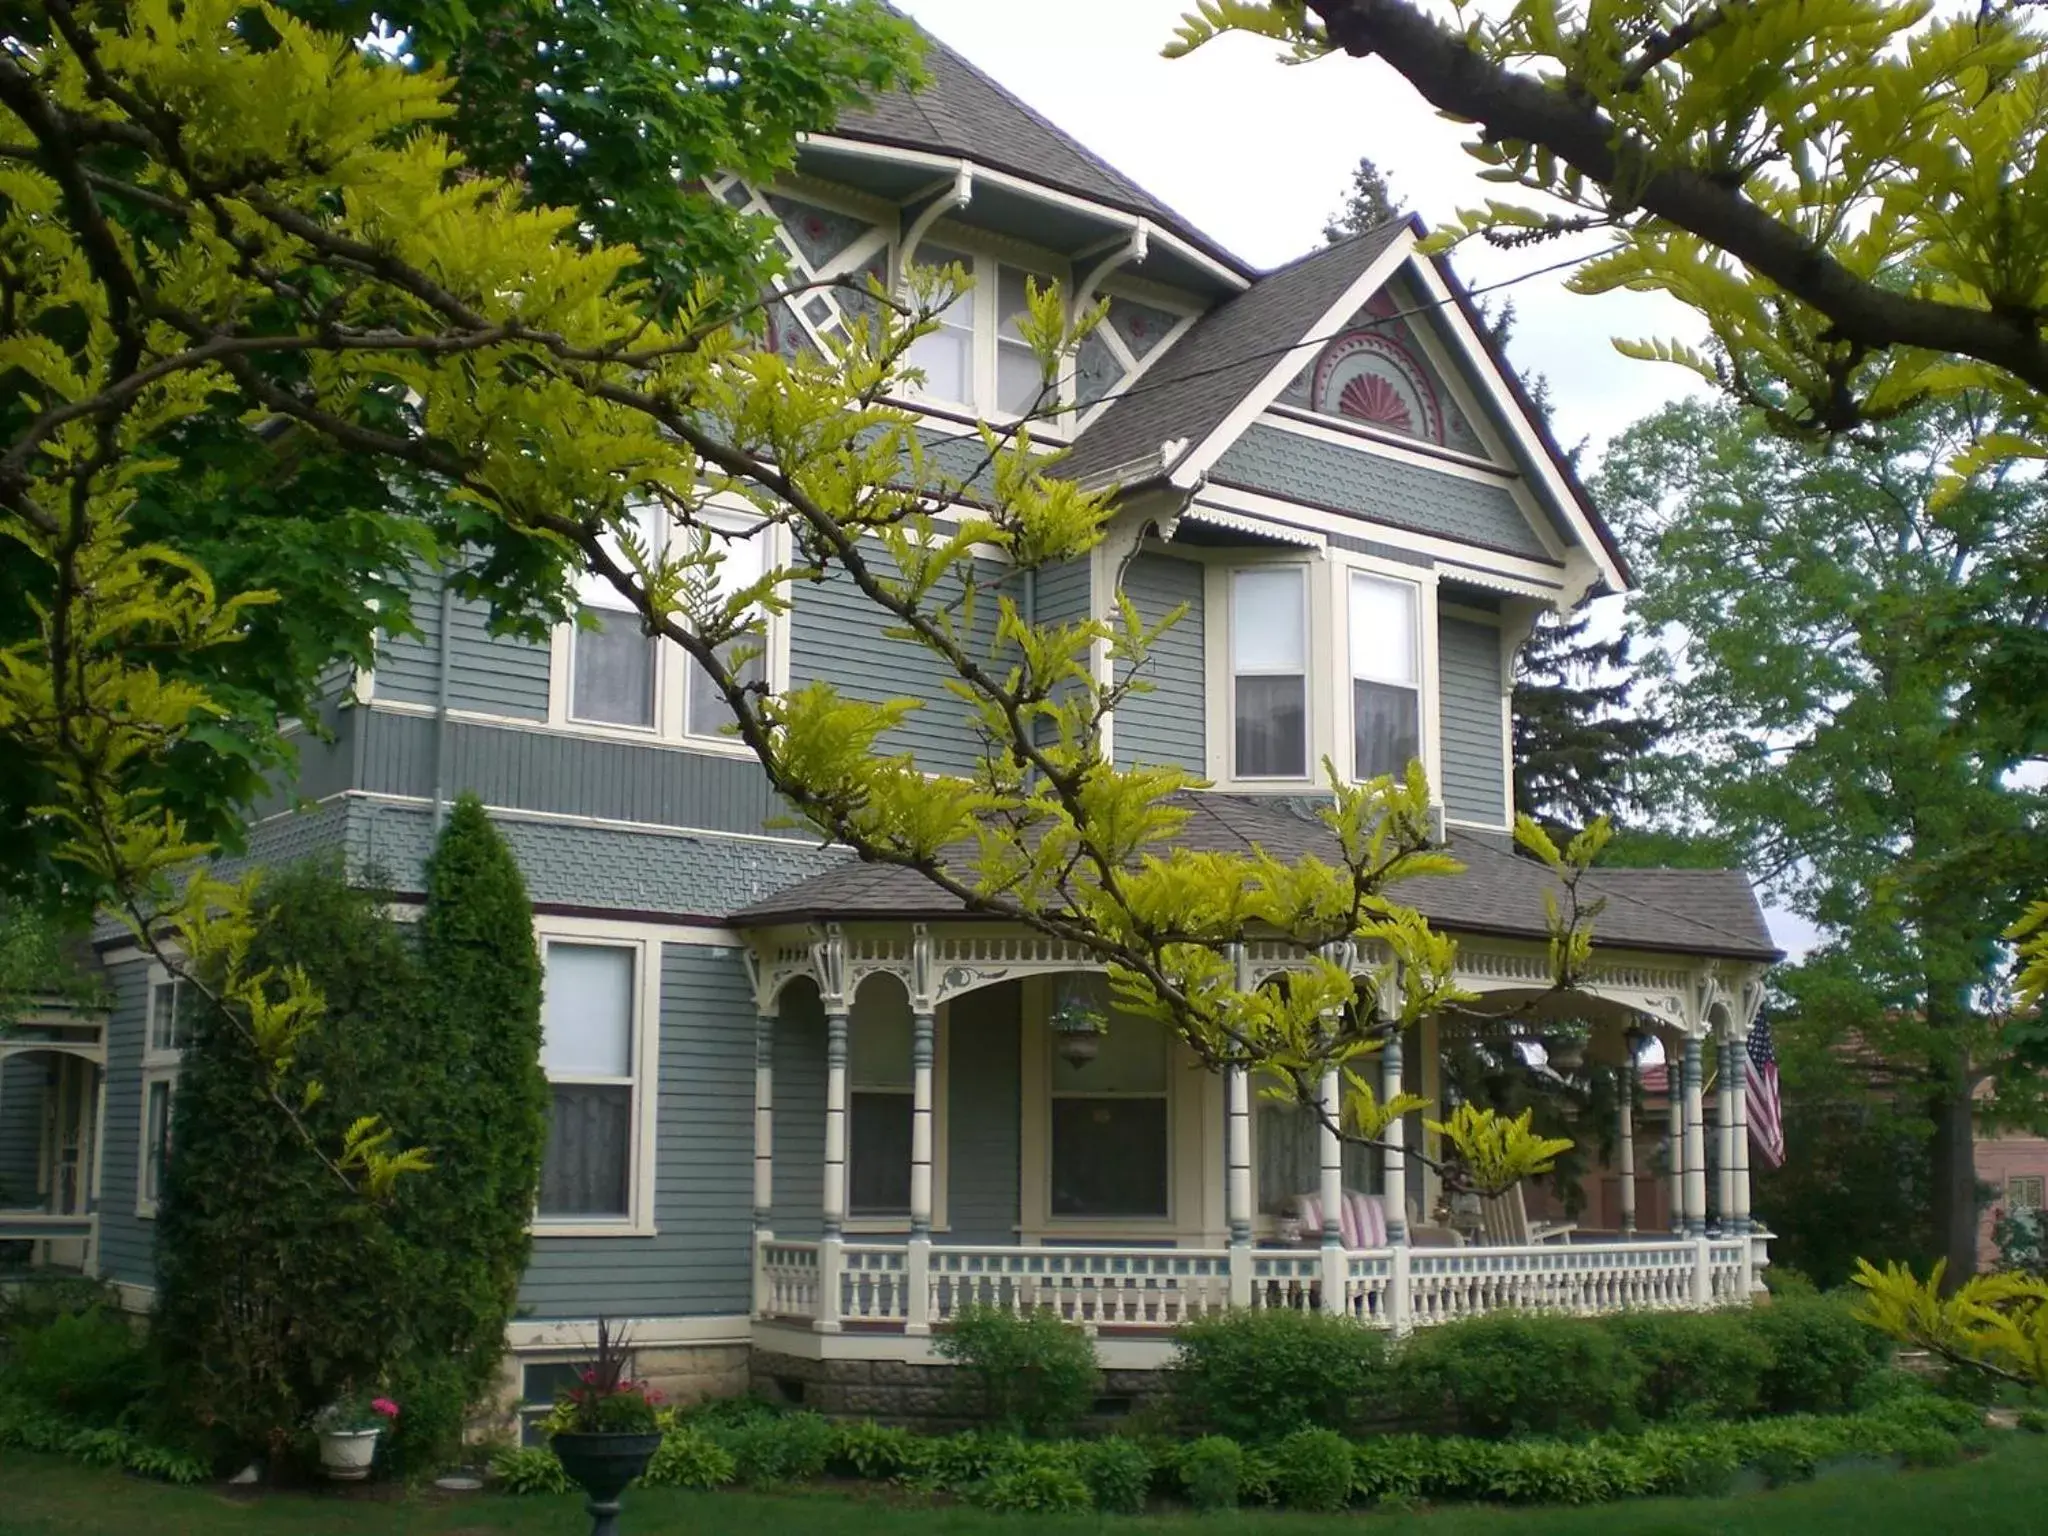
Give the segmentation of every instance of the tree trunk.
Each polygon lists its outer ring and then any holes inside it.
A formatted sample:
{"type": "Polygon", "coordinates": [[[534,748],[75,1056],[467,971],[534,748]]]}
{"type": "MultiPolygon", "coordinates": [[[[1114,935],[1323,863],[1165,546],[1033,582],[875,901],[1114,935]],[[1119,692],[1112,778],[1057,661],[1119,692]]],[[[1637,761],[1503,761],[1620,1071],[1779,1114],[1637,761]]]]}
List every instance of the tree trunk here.
{"type": "Polygon", "coordinates": [[[1948,1083],[1928,1102],[1934,1128],[1931,1146],[1932,1172],[1931,1203],[1938,1249],[1948,1260],[1943,1290],[1952,1290],[1975,1271],[1977,1262],[1979,1215],[1974,1156],[1974,1104],[1967,1072],[1960,1084],[1948,1083]]]}

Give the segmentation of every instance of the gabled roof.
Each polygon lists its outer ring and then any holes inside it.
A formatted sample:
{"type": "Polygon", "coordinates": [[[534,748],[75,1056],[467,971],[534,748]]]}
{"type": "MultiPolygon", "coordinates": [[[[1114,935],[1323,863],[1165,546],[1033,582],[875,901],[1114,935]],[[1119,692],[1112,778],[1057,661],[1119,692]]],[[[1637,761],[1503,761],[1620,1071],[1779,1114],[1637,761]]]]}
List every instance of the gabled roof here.
{"type": "Polygon", "coordinates": [[[892,91],[844,113],[833,130],[836,135],[908,149],[957,155],[1129,213],[1153,219],[1245,277],[1255,270],[1178,213],[1008,91],[927,31],[925,63],[930,82],[919,92],[892,91]]]}
{"type": "MultiPolygon", "coordinates": [[[[1581,887],[1587,898],[1608,901],[1593,927],[1596,945],[1761,961],[1780,959],[1748,878],[1739,870],[1621,869],[1591,871],[1581,887]]],[[[1544,897],[1556,884],[1545,868],[1515,853],[1510,837],[1459,828],[1448,833],[1448,850],[1468,867],[1455,877],[1417,879],[1400,887],[1397,898],[1416,907],[1434,924],[1448,931],[1547,940],[1544,897]]],[[[799,882],[733,915],[738,927],[830,919],[948,919],[968,916],[958,901],[913,871],[852,861],[799,882]]],[[[1175,797],[1191,814],[1175,844],[1194,850],[1243,853],[1256,847],[1287,863],[1308,855],[1338,863],[1336,841],[1313,812],[1313,803],[1290,798],[1198,792],[1175,797]]]]}
{"type": "Polygon", "coordinates": [[[1286,351],[1304,338],[1411,223],[1398,220],[1315,251],[1262,277],[1252,287],[1209,311],[1125,395],[1111,402],[1081,435],[1059,473],[1084,482],[1119,470],[1148,455],[1155,459],[1163,442],[1179,439],[1200,445],[1275,368],[1286,351]]]}

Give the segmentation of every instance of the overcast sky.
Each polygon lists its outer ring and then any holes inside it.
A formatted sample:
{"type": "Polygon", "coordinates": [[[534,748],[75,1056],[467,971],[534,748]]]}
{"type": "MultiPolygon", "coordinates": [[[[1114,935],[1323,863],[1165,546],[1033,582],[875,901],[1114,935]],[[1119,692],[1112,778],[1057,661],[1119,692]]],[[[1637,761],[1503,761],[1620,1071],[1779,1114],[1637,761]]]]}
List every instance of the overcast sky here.
{"type": "MultiPolygon", "coordinates": [[[[1166,61],[1159,52],[1192,0],[895,0],[927,29],[1235,253],[1264,268],[1281,264],[1320,244],[1325,221],[1341,204],[1358,158],[1369,154],[1390,178],[1394,193],[1433,224],[1496,193],[1461,147],[1464,129],[1440,119],[1395,72],[1379,62],[1334,58],[1299,67],[1281,64],[1274,47],[1252,37],[1228,37],[1181,61],[1166,61]]],[[[1629,360],[1613,350],[1612,337],[1699,336],[1702,328],[1687,310],[1657,295],[1572,295],[1561,271],[1515,283],[1492,296],[1514,298],[1517,314],[1510,351],[1519,369],[1549,379],[1559,435],[1566,448],[1588,440],[1591,464],[1608,438],[1697,382],[1678,368],[1629,360]]],[[[1467,283],[1479,289],[1551,265],[1574,253],[1567,245],[1500,253],[1473,241],[1454,258],[1467,283]]],[[[1775,909],[1768,914],[1779,944],[1797,952],[1813,942],[1809,926],[1775,909]]]]}

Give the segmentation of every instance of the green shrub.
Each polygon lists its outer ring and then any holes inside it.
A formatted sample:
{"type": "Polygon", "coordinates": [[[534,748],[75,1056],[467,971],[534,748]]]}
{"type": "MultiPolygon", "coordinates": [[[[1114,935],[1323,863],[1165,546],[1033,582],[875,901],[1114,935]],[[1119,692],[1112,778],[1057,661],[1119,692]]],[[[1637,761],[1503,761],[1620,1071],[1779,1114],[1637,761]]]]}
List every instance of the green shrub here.
{"type": "Polygon", "coordinates": [[[1651,1429],[1635,1440],[1633,1447],[1639,1493],[1646,1496],[1699,1497],[1715,1496],[1725,1492],[1741,1464],[1739,1448],[1725,1435],[1708,1431],[1651,1429]]]}
{"type": "Polygon", "coordinates": [[[734,1456],[703,1431],[689,1426],[681,1426],[665,1433],[641,1480],[647,1486],[673,1487],[690,1490],[710,1490],[726,1486],[735,1480],[737,1470],[734,1456]]]}
{"type": "Polygon", "coordinates": [[[1300,1429],[1280,1440],[1268,1451],[1275,1489],[1281,1502],[1293,1508],[1316,1512],[1334,1512],[1345,1507],[1351,1496],[1354,1471],[1351,1444],[1340,1434],[1327,1428],[1300,1429]]]}
{"type": "Polygon", "coordinates": [[[489,1468],[492,1477],[504,1492],[516,1495],[569,1493],[574,1486],[561,1463],[552,1450],[542,1447],[523,1447],[503,1450],[492,1458],[489,1468]]]}
{"type": "Polygon", "coordinates": [[[1843,1412],[1853,1406],[1862,1383],[1887,1365],[1891,1349],[1882,1336],[1857,1319],[1849,1299],[1832,1296],[1779,1296],[1748,1314],[1752,1329],[1770,1350],[1771,1361],[1758,1382],[1763,1408],[1771,1414],[1843,1412]]]}
{"type": "Polygon", "coordinates": [[[831,1424],[815,1412],[797,1412],[784,1415],[762,1415],[722,1428],[708,1428],[702,1432],[731,1455],[739,1481],[756,1488],[771,1488],[813,1480],[824,1471],[835,1443],[831,1424]]]}
{"type": "Polygon", "coordinates": [[[1233,1439],[1212,1435],[1197,1440],[1183,1449],[1178,1457],[1178,1471],[1182,1490],[1189,1503],[1199,1510],[1208,1511],[1235,1508],[1239,1500],[1245,1475],[1245,1453],[1233,1439]]]}
{"type": "Polygon", "coordinates": [[[1004,1468],[967,1491],[970,1501],[995,1513],[1060,1514],[1087,1512],[1094,1506],[1090,1488],[1066,1458],[1024,1458],[1004,1468]]]}
{"type": "Polygon", "coordinates": [[[1604,1502],[1634,1491],[1637,1480],[1627,1449],[1600,1444],[1533,1440],[1490,1446],[1483,1486],[1475,1490],[1479,1495],[1510,1503],[1576,1505],[1604,1502]]]}
{"type": "Polygon", "coordinates": [[[1021,1443],[1013,1437],[979,1431],[923,1441],[919,1463],[911,1477],[913,1485],[926,1491],[958,1493],[988,1478],[1001,1466],[1012,1462],[1021,1443]]]}
{"type": "Polygon", "coordinates": [[[16,1326],[4,1369],[0,1369],[0,1390],[84,1426],[108,1429],[123,1419],[150,1390],[153,1372],[143,1343],[127,1317],[97,1302],[80,1312],[62,1312],[39,1321],[23,1321],[16,1326]]]}
{"type": "Polygon", "coordinates": [[[1524,1434],[1568,1435],[1630,1425],[1634,1417],[1639,1368],[1609,1331],[1588,1320],[1501,1314],[1447,1324],[1415,1334],[1395,1356],[1392,1372],[1399,1400],[1408,1416],[1428,1422],[1444,1421],[1461,1434],[1495,1438],[1524,1434]]]}
{"type": "Polygon", "coordinates": [[[1093,1403],[1100,1380],[1092,1343],[1080,1328],[1066,1323],[1050,1310],[1038,1310],[1019,1315],[1000,1308],[969,1306],[961,1309],[935,1343],[936,1353],[960,1367],[973,1386],[973,1398],[981,1418],[991,1427],[1036,1438],[1056,1438],[1071,1432],[1093,1403]]]}
{"type": "Polygon", "coordinates": [[[2035,1434],[2048,1434],[2048,1414],[2038,1409],[2026,1409],[2017,1414],[2016,1428],[2022,1431],[2035,1434]]]}
{"type": "Polygon", "coordinates": [[[1739,1419],[1753,1414],[1759,1405],[1761,1380],[1774,1363],[1771,1348],[1755,1330],[1747,1312],[1626,1313],[1600,1320],[1632,1359],[1640,1380],[1636,1403],[1637,1414],[1648,1422],[1739,1419]]]}
{"type": "Polygon", "coordinates": [[[1246,1444],[1264,1443],[1310,1427],[1350,1432],[1356,1429],[1362,1407],[1387,1389],[1385,1336],[1344,1318],[1290,1310],[1231,1311],[1187,1324],[1176,1335],[1176,1354],[1168,1375],[1168,1392],[1176,1417],[1188,1428],[1224,1435],[1246,1444]]]}
{"type": "Polygon", "coordinates": [[[924,1466],[926,1441],[904,1428],[879,1425],[869,1420],[833,1424],[828,1466],[836,1473],[872,1481],[886,1481],[912,1474],[924,1466]]]}
{"type": "Polygon", "coordinates": [[[1114,1436],[1078,1445],[1075,1452],[1075,1467],[1090,1490],[1094,1507],[1108,1513],[1138,1514],[1145,1506],[1154,1471],[1154,1459],[1150,1450],[1138,1440],[1114,1436]]]}

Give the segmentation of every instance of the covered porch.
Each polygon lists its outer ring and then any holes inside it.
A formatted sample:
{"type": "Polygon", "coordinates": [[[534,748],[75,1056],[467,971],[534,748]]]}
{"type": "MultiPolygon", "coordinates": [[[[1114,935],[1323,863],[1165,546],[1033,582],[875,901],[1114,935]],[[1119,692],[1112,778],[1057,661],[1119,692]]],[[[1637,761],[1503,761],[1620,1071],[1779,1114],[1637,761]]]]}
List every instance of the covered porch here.
{"type": "Polygon", "coordinates": [[[96,1274],[99,1231],[99,1181],[106,1112],[106,1016],[93,1010],[51,1007],[29,1013],[0,1032],[0,1272],[18,1267],[96,1274]]]}
{"type": "MultiPolygon", "coordinates": [[[[928,1359],[930,1333],[966,1305],[1051,1309],[1098,1334],[1107,1363],[1161,1364],[1175,1328],[1227,1308],[1322,1310],[1395,1332],[1504,1309],[1572,1314],[1746,1304],[1759,1286],[1767,1239],[1751,1222],[1741,1059],[1762,990],[1763,960],[1609,947],[1570,1011],[1591,1026],[1585,1065],[1623,1079],[1612,1122],[1618,1215],[1608,1230],[1546,1230],[1517,1193],[1484,1210],[1445,1200],[1434,1171],[1407,1149],[1428,1149],[1418,1115],[1397,1127],[1383,1148],[1348,1147],[1313,1117],[1262,1096],[1247,1072],[1210,1073],[1146,1021],[1116,1017],[1090,1060],[1069,1061],[1055,1020],[1062,1000],[1100,975],[1084,953],[1034,933],[928,914],[892,918],[849,911],[749,925],[758,1017],[755,1096],[753,1316],[756,1345],[808,1358],[928,1359]],[[1676,1127],[1637,1127],[1632,1078],[1653,1037],[1663,1045],[1676,1127]],[[1654,1204],[1671,1211],[1668,1229],[1640,1231],[1636,1211],[1654,1204]],[[1710,1049],[1718,1091],[1706,1091],[1710,1049]]],[[[1461,933],[1459,980],[1496,1013],[1542,995],[1549,983],[1545,946],[1531,938],[1461,933]]],[[[1473,1020],[1426,1019],[1378,1058],[1383,1094],[1405,1088],[1441,1104],[1443,1045],[1473,1020]]],[[[1247,986],[1309,960],[1289,944],[1244,945],[1239,959],[1247,986]]],[[[1371,956],[1339,956],[1365,976],[1371,956]]]]}

